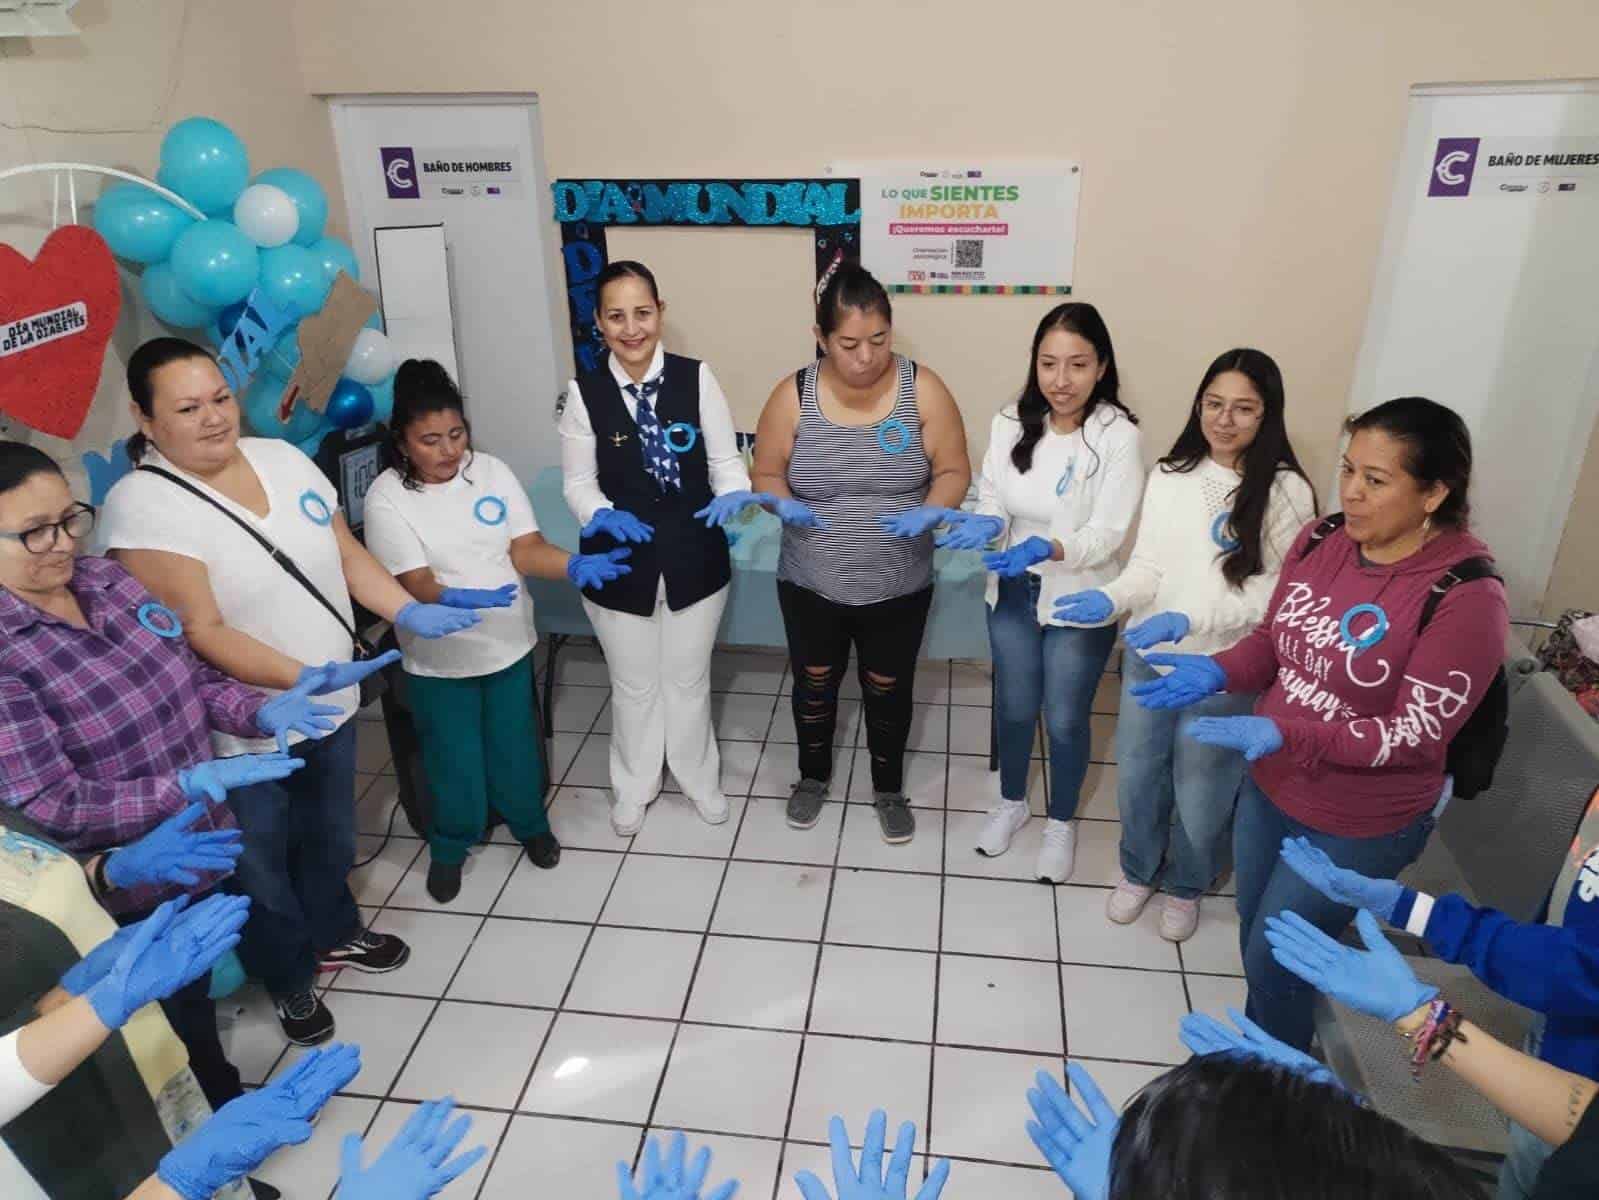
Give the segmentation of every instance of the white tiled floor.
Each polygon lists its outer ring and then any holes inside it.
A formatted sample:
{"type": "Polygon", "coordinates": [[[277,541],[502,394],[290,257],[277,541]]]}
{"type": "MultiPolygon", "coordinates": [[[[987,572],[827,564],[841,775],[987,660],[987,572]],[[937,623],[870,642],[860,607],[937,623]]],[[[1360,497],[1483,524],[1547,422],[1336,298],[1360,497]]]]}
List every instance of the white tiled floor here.
{"type": "MultiPolygon", "coordinates": [[[[388,976],[333,977],[327,996],[343,1037],[362,1043],[365,1066],[348,1093],[335,1099],[311,1143],[275,1157],[263,1175],[297,1197],[327,1198],[336,1176],[338,1137],[350,1129],[385,1138],[418,1100],[453,1093],[493,1156],[445,1191],[447,1197],[509,1200],[529,1193],[592,1198],[612,1194],[615,1160],[635,1158],[646,1132],[683,1129],[714,1150],[712,1180],[738,1177],[751,1200],[793,1200],[796,1169],[826,1170],[826,1120],[842,1112],[857,1140],[872,1106],[917,1123],[921,1149],[954,1159],[951,1193],[1029,1198],[1063,1194],[1024,1135],[1025,1091],[1038,1067],[1061,1073],[1064,1052],[1083,1060],[1118,1104],[1183,1055],[1176,1024],[1190,1006],[1212,1012],[1243,1001],[1235,915],[1226,897],[1206,901],[1198,934],[1179,949],[1158,938],[1156,905],[1133,928],[1112,927],[1102,914],[1106,891],[1118,878],[1114,727],[1118,680],[1108,675],[1095,700],[1094,758],[1082,799],[1077,869],[1072,883],[1052,890],[1030,879],[1043,821],[1031,822],[1005,857],[986,860],[971,849],[998,782],[987,770],[989,677],[975,666],[923,663],[906,781],[919,826],[910,845],[887,846],[877,833],[855,681],[844,687],[834,797],[815,829],[798,833],[783,822],[783,801],[796,775],[784,659],[776,654],[719,652],[711,670],[731,820],[708,828],[668,782],[636,838],[616,838],[607,822],[608,690],[597,650],[575,643],[560,654],[554,714],[552,822],[566,849],[555,872],[536,871],[502,829],[470,858],[459,899],[441,908],[425,894],[426,852],[396,807],[397,785],[380,721],[360,726],[360,853],[382,852],[351,881],[369,921],[412,942],[411,962],[388,976]]],[[[224,1036],[248,1083],[260,1082],[290,1063],[264,998],[249,990],[224,1036]]],[[[1031,784],[1035,812],[1046,807],[1046,770],[1040,757],[1031,784]]]]}

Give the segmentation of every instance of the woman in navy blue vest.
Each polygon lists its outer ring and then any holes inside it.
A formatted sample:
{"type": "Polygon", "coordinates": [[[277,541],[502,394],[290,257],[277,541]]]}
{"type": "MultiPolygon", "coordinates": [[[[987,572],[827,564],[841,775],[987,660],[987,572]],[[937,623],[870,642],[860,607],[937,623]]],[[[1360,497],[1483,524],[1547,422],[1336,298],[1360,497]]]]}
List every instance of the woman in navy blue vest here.
{"type": "Polygon", "coordinates": [[[630,574],[584,595],[583,604],[603,648],[612,684],[611,821],[619,837],[639,831],[646,806],[658,792],[663,762],[706,822],[722,823],[730,811],[719,785],[720,760],[710,717],[709,663],[732,572],[726,535],[703,515],[719,495],[736,505],[750,496],[748,474],[739,451],[726,398],[706,363],[664,352],[660,343],[663,308],[653,274],[638,262],[618,261],[607,266],[596,282],[596,323],[610,351],[604,364],[571,382],[561,422],[565,500],[582,526],[581,551],[586,554],[631,547],[630,574]]]}

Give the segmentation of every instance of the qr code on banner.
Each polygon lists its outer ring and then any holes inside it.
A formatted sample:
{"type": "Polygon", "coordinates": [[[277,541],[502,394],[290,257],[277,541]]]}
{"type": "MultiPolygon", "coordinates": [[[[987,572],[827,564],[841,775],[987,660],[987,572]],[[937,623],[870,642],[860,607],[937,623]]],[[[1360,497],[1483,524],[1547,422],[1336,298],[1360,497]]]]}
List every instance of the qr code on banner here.
{"type": "Polygon", "coordinates": [[[979,268],[983,267],[984,247],[985,243],[979,239],[957,239],[954,244],[954,268],[979,268]]]}

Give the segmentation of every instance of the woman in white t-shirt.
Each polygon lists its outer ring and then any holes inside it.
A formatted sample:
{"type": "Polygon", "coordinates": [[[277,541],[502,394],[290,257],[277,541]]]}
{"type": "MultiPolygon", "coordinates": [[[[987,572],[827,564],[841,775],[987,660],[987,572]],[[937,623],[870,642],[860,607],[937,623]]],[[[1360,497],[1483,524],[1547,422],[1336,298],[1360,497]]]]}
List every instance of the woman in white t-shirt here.
{"type": "Polygon", "coordinates": [[[1294,536],[1317,513],[1314,496],[1285,431],[1283,378],[1274,360],[1256,349],[1233,349],[1214,360],[1200,382],[1186,428],[1148,478],[1140,530],[1130,561],[1120,576],[1098,588],[1058,598],[1057,615],[1086,622],[1129,614],[1117,735],[1122,879],[1107,901],[1108,918],[1123,925],[1135,921],[1158,885],[1166,893],[1159,926],[1162,937],[1180,943],[1196,929],[1200,898],[1222,866],[1234,805],[1247,765],[1236,750],[1205,744],[1183,735],[1197,718],[1248,714],[1256,697],[1250,694],[1218,694],[1182,710],[1149,710],[1130,698],[1128,689],[1157,676],[1140,652],[1179,642],[1192,653],[1213,654],[1229,648],[1261,622],[1294,536]]]}
{"type": "MultiPolygon", "coordinates": [[[[401,938],[366,931],[346,880],[354,859],[355,711],[360,680],[388,659],[352,663],[353,595],[365,608],[413,635],[440,637],[478,623],[474,612],[417,602],[353,536],[339,511],[335,488],[306,455],[280,439],[240,438],[240,408],[210,353],[189,341],[166,337],[146,342],[128,359],[127,376],[138,433],[127,447],[136,468],[114,485],[103,508],[103,545],[161,602],[178,613],[191,647],[209,664],[243,682],[270,691],[289,689],[315,672],[315,691],[340,709],[334,733],[295,746],[306,767],[286,779],[233,790],[227,800],[246,836],[234,881],[254,902],[238,953],[245,966],[272,994],[285,1035],[298,1044],[314,1044],[333,1036],[334,1020],[313,984],[319,972],[346,968],[375,974],[400,968],[410,953],[401,938]]],[[[218,756],[272,750],[272,741],[212,736],[218,756]]]]}
{"type": "Polygon", "coordinates": [[[417,600],[448,605],[468,603],[480,609],[481,624],[444,642],[432,643],[402,631],[399,636],[424,767],[435,801],[428,835],[431,855],[427,889],[442,904],[457,896],[467,852],[484,834],[490,807],[499,813],[537,868],[555,867],[561,848],[548,823],[543,803],[547,775],[533,705],[534,611],[522,577],[567,578],[594,588],[629,572],[626,547],[595,555],[573,555],[547,542],[539,531],[525,491],[505,462],[473,449],[461,395],[444,367],[433,360],[406,360],[395,376],[395,402],[386,451],[388,466],[365,495],[365,536],[368,547],[417,600]]]}
{"type": "Polygon", "coordinates": [[[990,518],[985,529],[957,530],[949,544],[968,545],[979,536],[999,537],[1002,548],[983,557],[993,575],[988,584],[989,626],[996,685],[995,707],[1001,795],[978,838],[977,851],[991,857],[1003,854],[1031,814],[1027,795],[1035,727],[1042,709],[1049,747],[1050,803],[1035,875],[1054,884],[1068,880],[1075,864],[1075,813],[1089,761],[1091,704],[1117,635],[1113,620],[1067,625],[1051,613],[1052,598],[1064,592],[1108,582],[1119,568],[1115,558],[1137,511],[1143,476],[1137,420],[1119,399],[1119,380],[1110,335],[1099,313],[1090,303],[1063,303],[1047,313],[1035,331],[1026,384],[1018,402],[994,418],[979,487],[978,512],[990,518]]]}

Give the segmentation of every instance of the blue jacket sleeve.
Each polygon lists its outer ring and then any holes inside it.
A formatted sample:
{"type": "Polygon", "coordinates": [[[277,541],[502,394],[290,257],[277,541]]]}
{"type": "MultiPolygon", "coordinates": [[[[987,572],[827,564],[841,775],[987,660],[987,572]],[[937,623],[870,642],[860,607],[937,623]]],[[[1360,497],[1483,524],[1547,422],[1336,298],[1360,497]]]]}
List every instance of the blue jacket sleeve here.
{"type": "Polygon", "coordinates": [[[1572,928],[1516,922],[1496,910],[1473,906],[1456,894],[1438,897],[1426,922],[1424,937],[1436,955],[1448,961],[1467,965],[1480,980],[1495,991],[1520,1005],[1553,1016],[1593,1016],[1599,1013],[1599,947],[1572,928]]]}

